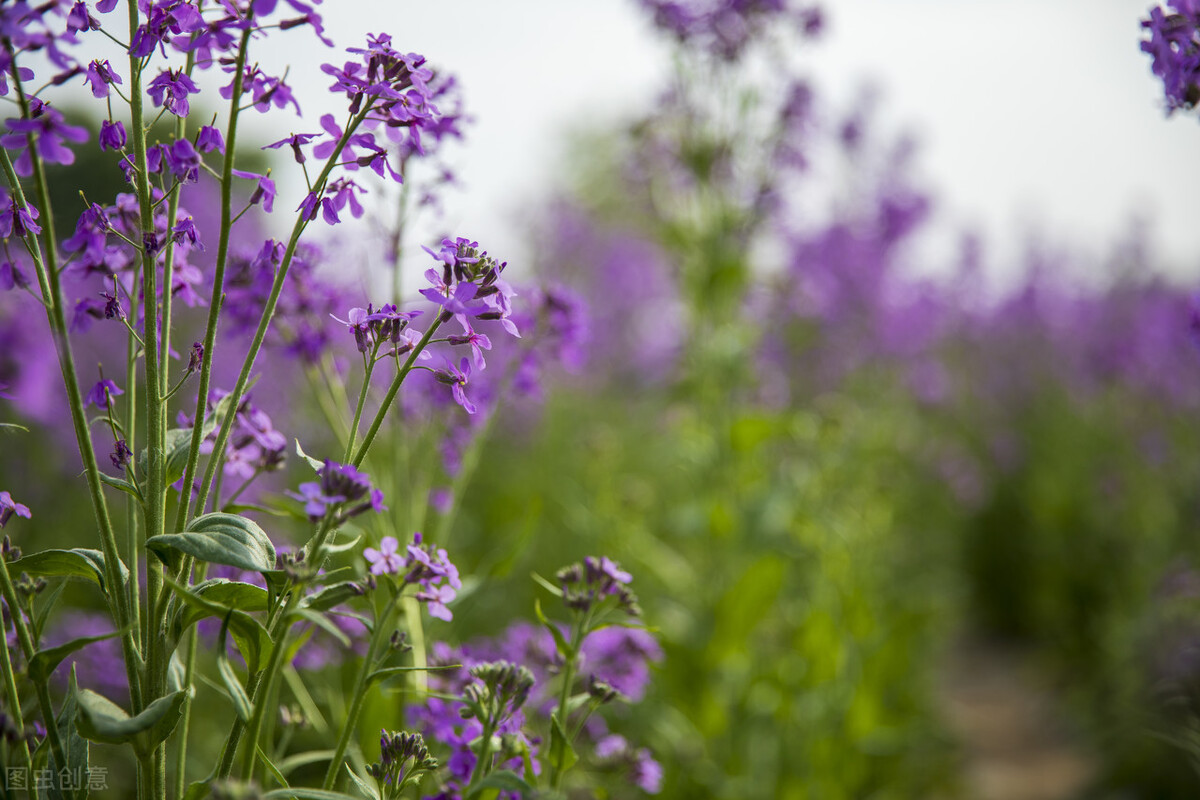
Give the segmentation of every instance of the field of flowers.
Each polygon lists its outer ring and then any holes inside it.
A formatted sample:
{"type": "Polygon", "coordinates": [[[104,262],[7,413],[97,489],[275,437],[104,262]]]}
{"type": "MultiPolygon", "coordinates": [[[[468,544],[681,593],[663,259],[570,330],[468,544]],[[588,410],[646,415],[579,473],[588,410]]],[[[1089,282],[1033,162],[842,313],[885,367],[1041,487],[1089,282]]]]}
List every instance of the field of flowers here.
{"type": "MultiPolygon", "coordinates": [[[[637,0],[645,22],[672,47],[674,74],[638,119],[583,136],[528,230],[534,262],[513,266],[462,231],[418,241],[453,191],[447,147],[470,146],[470,114],[452,72],[376,30],[357,42],[330,42],[316,0],[0,0],[0,96],[8,101],[0,151],[0,588],[7,645],[0,663],[0,797],[275,798],[939,798],[976,797],[962,740],[947,718],[944,681],[952,654],[981,641],[1017,651],[1061,701],[1060,722],[1092,762],[1080,798],[1195,798],[1200,787],[1200,308],[1188,287],[1167,281],[1135,237],[1075,278],[1079,257],[1030,244],[1017,283],[1001,293],[981,289],[982,246],[970,236],[934,279],[913,277],[913,242],[932,225],[933,198],[915,175],[920,153],[861,108],[839,109],[787,56],[823,36],[825,9],[778,0],[637,0]],[[255,50],[275,36],[321,53],[341,115],[304,116],[287,75],[261,69],[255,50]],[[370,251],[370,275],[344,254],[370,251]]],[[[1174,0],[1147,13],[1141,43],[1172,115],[1194,116],[1200,100],[1200,4],[1174,0]]]]}

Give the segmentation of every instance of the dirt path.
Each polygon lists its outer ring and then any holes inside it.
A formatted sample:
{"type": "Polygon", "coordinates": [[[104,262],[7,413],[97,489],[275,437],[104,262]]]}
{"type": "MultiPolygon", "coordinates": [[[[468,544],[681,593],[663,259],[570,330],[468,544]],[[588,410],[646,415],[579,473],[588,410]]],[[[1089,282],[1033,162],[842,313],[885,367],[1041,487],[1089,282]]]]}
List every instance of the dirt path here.
{"type": "Polygon", "coordinates": [[[941,702],[948,727],[962,745],[964,797],[974,800],[1071,800],[1087,786],[1096,766],[1065,724],[1060,701],[1046,680],[1032,669],[1026,654],[992,642],[964,639],[948,653],[940,686],[941,702]]]}

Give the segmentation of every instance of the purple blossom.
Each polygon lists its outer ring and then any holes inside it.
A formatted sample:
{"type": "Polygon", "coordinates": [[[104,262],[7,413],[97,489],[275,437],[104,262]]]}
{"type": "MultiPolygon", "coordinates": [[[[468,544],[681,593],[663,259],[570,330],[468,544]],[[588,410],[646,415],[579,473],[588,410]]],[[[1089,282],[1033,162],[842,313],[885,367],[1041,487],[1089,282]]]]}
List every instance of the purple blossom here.
{"type": "Polygon", "coordinates": [[[303,164],[306,160],[301,148],[302,147],[320,134],[293,134],[290,136],[264,146],[262,149],[277,149],[286,144],[292,148],[295,160],[298,164],[303,164]]]}
{"type": "Polygon", "coordinates": [[[372,488],[369,476],[349,464],[340,464],[327,459],[318,474],[320,481],[301,484],[299,493],[287,492],[288,495],[305,503],[305,509],[311,521],[316,522],[332,511],[337,512],[340,519],[348,519],[368,511],[380,512],[385,510],[382,491],[372,488]]]}
{"type": "Polygon", "coordinates": [[[474,414],[478,411],[476,407],[465,394],[464,388],[468,383],[471,372],[471,366],[467,359],[463,358],[457,368],[447,359],[444,370],[439,370],[434,373],[437,380],[450,386],[454,400],[459,405],[469,414],[474,414]]]}
{"type": "Polygon", "coordinates": [[[41,215],[33,205],[18,206],[7,193],[0,189],[0,238],[6,239],[14,236],[22,238],[30,234],[40,234],[43,228],[34,221],[41,215]]]}
{"type": "Polygon", "coordinates": [[[176,179],[183,183],[197,182],[201,157],[189,139],[177,139],[168,147],[163,147],[161,151],[167,166],[176,179]]]}
{"type": "Polygon", "coordinates": [[[370,572],[375,575],[395,574],[405,567],[405,559],[398,552],[399,543],[395,537],[386,536],[381,540],[379,550],[369,547],[364,550],[364,557],[371,565],[370,572]]]}
{"type": "Polygon", "coordinates": [[[120,121],[114,122],[104,120],[101,124],[101,128],[99,136],[99,145],[101,150],[118,150],[124,147],[127,141],[127,136],[123,125],[120,121]]]}
{"type": "Polygon", "coordinates": [[[231,172],[238,177],[250,180],[256,180],[257,184],[249,200],[250,204],[262,204],[264,210],[269,213],[273,211],[273,204],[276,194],[276,187],[274,181],[267,176],[235,169],[231,172]]]}
{"type": "Polygon", "coordinates": [[[110,459],[115,469],[123,469],[130,461],[132,457],[132,452],[124,439],[117,439],[114,445],[114,450],[110,455],[110,459]]]}
{"type": "Polygon", "coordinates": [[[180,117],[186,117],[190,111],[188,95],[199,93],[198,88],[188,75],[182,71],[167,70],[161,73],[148,84],[147,91],[156,106],[165,107],[168,111],[180,117]]]}
{"type": "Polygon", "coordinates": [[[84,83],[89,83],[94,97],[99,98],[107,98],[110,92],[109,85],[122,83],[120,76],[113,71],[108,61],[93,60],[88,66],[84,83]]]}
{"type": "Polygon", "coordinates": [[[476,370],[483,371],[486,366],[482,351],[491,349],[491,343],[488,337],[473,330],[464,317],[458,317],[464,329],[464,333],[460,335],[452,335],[447,337],[448,343],[453,346],[459,346],[465,344],[470,345],[472,354],[472,362],[476,370]]]}
{"type": "Polygon", "coordinates": [[[102,379],[92,386],[85,399],[85,405],[95,405],[98,409],[105,410],[111,407],[110,398],[121,395],[124,393],[114,382],[108,379],[102,379]]]}
{"type": "Polygon", "coordinates": [[[11,495],[8,491],[0,491],[0,528],[4,527],[14,515],[28,519],[31,518],[31,513],[28,507],[18,502],[14,501],[11,495]]]}
{"type": "MultiPolygon", "coordinates": [[[[224,155],[225,149],[225,144],[221,131],[215,127],[206,125],[201,127],[197,135],[196,148],[202,153],[208,153],[214,150],[224,155]]],[[[241,173],[239,177],[245,177],[248,173],[241,173]]],[[[239,172],[235,170],[235,174],[239,172]]]]}
{"type": "Polygon", "coordinates": [[[17,263],[6,260],[0,263],[0,290],[25,289],[29,284],[28,278],[17,263]]]}

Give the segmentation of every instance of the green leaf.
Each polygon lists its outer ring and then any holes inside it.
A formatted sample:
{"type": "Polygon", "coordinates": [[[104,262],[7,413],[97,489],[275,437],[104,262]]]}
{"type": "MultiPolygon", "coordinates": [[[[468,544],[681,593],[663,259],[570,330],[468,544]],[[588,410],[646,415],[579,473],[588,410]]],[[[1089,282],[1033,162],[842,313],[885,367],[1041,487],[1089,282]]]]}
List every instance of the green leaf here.
{"type": "Polygon", "coordinates": [[[366,678],[367,686],[376,681],[384,680],[401,674],[418,671],[427,671],[457,669],[461,667],[460,663],[452,665],[424,666],[400,666],[377,669],[371,672],[366,678]]]}
{"type": "Polygon", "coordinates": [[[335,555],[352,550],[361,542],[364,534],[348,535],[340,539],[335,532],[324,544],[321,552],[325,556],[335,555]]]}
{"type": "Polygon", "coordinates": [[[181,691],[159,698],[151,703],[138,715],[131,717],[119,706],[106,698],[90,690],[84,690],[77,695],[77,728],[81,735],[93,742],[109,744],[132,743],[135,750],[140,756],[146,756],[171,733],[178,721],[182,704],[187,695],[186,691],[181,691]]]}
{"type": "Polygon", "coordinates": [[[29,429],[26,427],[18,424],[12,423],[0,423],[0,429],[12,429],[22,431],[28,433],[29,429]]]}
{"type": "Polygon", "coordinates": [[[261,745],[257,745],[258,754],[261,760],[278,783],[283,787],[289,787],[290,785],[282,773],[270,759],[266,753],[262,749],[261,745]]]}
{"type": "Polygon", "coordinates": [[[83,637],[78,638],[52,648],[41,650],[34,654],[28,665],[28,672],[31,679],[36,682],[44,682],[60,663],[72,653],[92,643],[120,636],[121,632],[111,632],[102,635],[83,637]]]}
{"type": "Polygon", "coordinates": [[[496,789],[507,792],[517,792],[524,796],[534,791],[534,787],[510,770],[497,770],[487,775],[466,794],[465,800],[476,796],[485,789],[496,789]]]}
{"type": "Polygon", "coordinates": [[[285,776],[297,768],[311,764],[330,761],[336,753],[334,749],[324,750],[308,751],[286,757],[277,764],[278,771],[285,776]]]}
{"type": "Polygon", "coordinates": [[[304,451],[297,438],[295,441],[297,455],[303,459],[311,466],[314,471],[318,472],[324,468],[324,462],[308,456],[304,451]]]}
{"type": "Polygon", "coordinates": [[[214,512],[195,518],[182,533],[156,535],[146,541],[146,546],[168,563],[173,551],[190,555],[202,561],[237,567],[245,570],[263,572],[275,569],[276,551],[268,536],[254,521],[238,515],[214,512]]]}
{"type": "Polygon", "coordinates": [[[346,763],[344,766],[346,771],[352,780],[363,794],[369,798],[379,798],[380,794],[378,790],[361,777],[346,763]]]}
{"type": "Polygon", "coordinates": [[[114,477],[102,472],[99,475],[101,481],[110,486],[118,489],[132,496],[140,502],[144,500],[139,488],[134,484],[125,479],[114,477]]]}
{"type": "Polygon", "coordinates": [[[211,784],[213,775],[209,778],[202,781],[197,781],[190,784],[184,794],[182,800],[204,800],[210,797],[211,793],[211,784]]]}
{"type": "Polygon", "coordinates": [[[540,605],[540,600],[535,599],[535,614],[540,623],[550,632],[555,641],[558,652],[566,658],[573,658],[575,654],[574,650],[569,643],[560,629],[545,617],[540,605]]]}
{"type": "MultiPolygon", "coordinates": [[[[97,550],[77,548],[69,550],[51,549],[34,553],[12,562],[10,569],[15,573],[25,572],[33,576],[80,578],[92,581],[107,593],[105,581],[105,558],[103,553],[97,550]]],[[[118,562],[122,582],[128,581],[129,572],[123,562],[118,562]]]]}
{"type": "Polygon", "coordinates": [[[531,574],[535,582],[536,582],[552,594],[557,597],[561,598],[563,595],[563,590],[535,572],[531,574]]]}
{"type": "Polygon", "coordinates": [[[293,787],[273,790],[261,795],[263,800],[285,799],[290,798],[296,800],[361,800],[361,798],[339,792],[299,787],[293,787]]]}
{"type": "Polygon", "coordinates": [[[325,631],[332,636],[345,648],[349,648],[351,644],[349,637],[327,616],[320,612],[305,608],[301,608],[293,611],[289,616],[293,618],[307,621],[325,631]]]}
{"type": "Polygon", "coordinates": [[[578,761],[578,757],[567,736],[558,717],[557,712],[551,715],[552,724],[551,731],[550,754],[551,761],[557,768],[560,774],[564,772],[578,761]]]}
{"type": "MultiPolygon", "coordinates": [[[[87,797],[87,780],[89,756],[89,742],[79,734],[76,728],[77,700],[78,690],[74,666],[70,675],[68,692],[56,722],[61,742],[65,749],[66,767],[74,775],[80,776],[77,784],[80,788],[78,793],[74,797],[80,800],[87,797]]],[[[52,781],[50,792],[50,800],[71,800],[71,794],[63,794],[60,781],[52,781]]],[[[55,776],[59,773],[59,768],[51,751],[47,766],[55,776]]]]}
{"type": "MultiPolygon", "coordinates": [[[[165,449],[166,455],[165,464],[167,485],[173,484],[183,477],[190,449],[192,428],[172,428],[165,431],[165,449]]],[[[149,473],[148,449],[143,449],[139,454],[137,462],[137,474],[144,475],[149,473]]]]}
{"type": "MultiPolygon", "coordinates": [[[[181,601],[192,609],[199,609],[206,612],[197,616],[192,616],[189,625],[199,619],[209,616],[223,617],[228,613],[232,612],[229,626],[235,641],[251,671],[257,671],[260,660],[270,654],[272,644],[269,633],[258,621],[244,612],[232,609],[195,594],[191,590],[168,577],[164,577],[164,582],[174,590],[181,601]]],[[[181,617],[185,617],[189,612],[181,611],[172,627],[172,637],[177,643],[187,626],[181,624],[181,617]]]]}
{"type": "MultiPolygon", "coordinates": [[[[229,662],[226,645],[230,619],[233,613],[231,610],[225,617],[219,635],[216,658],[219,673],[233,703],[236,712],[243,723],[248,723],[252,715],[253,707],[237,675],[229,662]]],[[[282,785],[287,785],[287,781],[282,781],[282,785]]]]}
{"type": "Polygon", "coordinates": [[[301,607],[318,611],[328,610],[352,598],[361,596],[362,590],[358,584],[353,582],[345,582],[327,586],[315,593],[304,598],[301,602],[301,607]]]}
{"type": "MultiPolygon", "coordinates": [[[[265,589],[256,585],[244,582],[224,579],[212,579],[190,587],[189,591],[194,595],[218,606],[223,609],[232,609],[249,612],[267,611],[269,597],[265,589]]],[[[199,620],[211,616],[223,616],[224,612],[215,609],[188,605],[176,623],[181,632],[199,620]]]]}
{"type": "Polygon", "coordinates": [[[67,581],[62,581],[53,589],[45,593],[35,613],[33,621],[33,635],[34,641],[40,641],[49,615],[54,608],[67,585],[67,581]]]}

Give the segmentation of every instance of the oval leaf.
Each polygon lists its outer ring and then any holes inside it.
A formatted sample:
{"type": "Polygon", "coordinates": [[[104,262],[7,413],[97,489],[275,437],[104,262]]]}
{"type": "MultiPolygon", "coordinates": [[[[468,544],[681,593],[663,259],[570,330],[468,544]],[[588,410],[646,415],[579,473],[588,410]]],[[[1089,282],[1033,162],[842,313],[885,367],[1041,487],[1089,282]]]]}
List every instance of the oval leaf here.
{"type": "Polygon", "coordinates": [[[199,517],[192,521],[184,532],[154,536],[147,540],[146,546],[165,560],[174,552],[190,555],[201,561],[232,566],[251,571],[265,572],[275,569],[276,555],[275,549],[268,536],[254,521],[238,515],[215,512],[199,517]]]}
{"type": "MultiPolygon", "coordinates": [[[[90,549],[77,548],[69,550],[52,549],[30,554],[13,562],[10,566],[14,573],[26,572],[32,576],[41,576],[79,578],[89,580],[97,584],[102,590],[106,590],[105,581],[105,558],[102,552],[90,549]]],[[[121,562],[119,568],[122,581],[127,581],[129,573],[127,567],[121,562]]]]}
{"type": "Polygon", "coordinates": [[[55,647],[38,651],[29,661],[28,669],[30,678],[37,682],[45,681],[60,663],[70,654],[92,643],[120,636],[120,632],[111,632],[106,634],[86,637],[81,637],[55,647]]]}
{"type": "Polygon", "coordinates": [[[170,734],[178,720],[180,709],[187,693],[181,691],[159,698],[151,703],[138,715],[131,717],[119,706],[101,695],[86,689],[77,694],[77,729],[83,737],[93,742],[112,744],[132,743],[139,754],[147,754],[170,734]]]}

